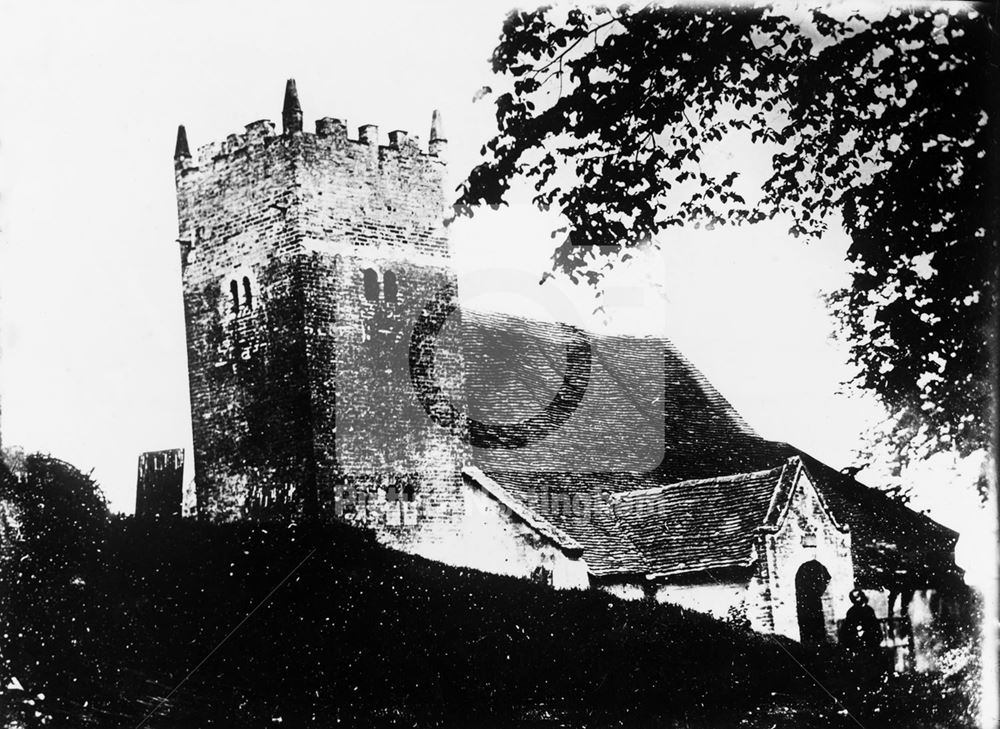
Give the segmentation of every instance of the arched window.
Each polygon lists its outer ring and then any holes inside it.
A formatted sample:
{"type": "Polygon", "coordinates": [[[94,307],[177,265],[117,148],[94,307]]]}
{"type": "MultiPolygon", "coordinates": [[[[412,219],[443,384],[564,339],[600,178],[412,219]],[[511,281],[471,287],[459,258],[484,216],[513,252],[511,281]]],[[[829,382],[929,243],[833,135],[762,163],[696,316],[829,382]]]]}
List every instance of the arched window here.
{"type": "Polygon", "coordinates": [[[397,302],[398,292],[398,286],[396,276],[393,271],[387,271],[384,276],[384,295],[386,302],[393,303],[397,302]]]}
{"type": "Polygon", "coordinates": [[[370,269],[364,269],[363,274],[364,293],[367,299],[371,301],[376,301],[378,298],[378,291],[379,287],[378,282],[378,275],[374,270],[369,268],[370,269]]]}
{"type": "Polygon", "coordinates": [[[235,279],[230,281],[231,305],[231,310],[234,315],[238,315],[240,310],[239,291],[239,287],[235,279]]]}
{"type": "Polygon", "coordinates": [[[253,309],[253,295],[250,281],[248,277],[244,276],[243,278],[244,304],[247,310],[249,311],[253,309]]]}
{"type": "Polygon", "coordinates": [[[402,489],[402,493],[403,501],[408,502],[413,502],[415,499],[415,488],[411,481],[407,481],[402,489]]]}

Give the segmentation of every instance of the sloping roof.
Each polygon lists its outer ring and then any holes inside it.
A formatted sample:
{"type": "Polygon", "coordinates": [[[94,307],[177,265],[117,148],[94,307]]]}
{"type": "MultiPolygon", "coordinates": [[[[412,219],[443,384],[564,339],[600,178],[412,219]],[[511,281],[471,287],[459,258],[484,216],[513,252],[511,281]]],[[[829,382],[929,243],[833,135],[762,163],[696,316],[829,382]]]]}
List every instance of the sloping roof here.
{"type": "Polygon", "coordinates": [[[707,479],[693,480],[618,494],[611,498],[611,508],[620,526],[644,556],[646,574],[667,575],[723,567],[744,566],[749,563],[756,531],[764,524],[783,469],[779,467],[771,470],[707,479]]]}
{"type": "Polygon", "coordinates": [[[785,514],[789,509],[796,486],[801,476],[805,476],[812,485],[816,495],[821,509],[831,521],[836,529],[842,531],[848,531],[848,527],[840,521],[829,506],[826,498],[820,489],[816,488],[815,479],[806,467],[800,454],[789,457],[781,471],[776,488],[772,494],[762,528],[766,530],[775,531],[780,527],[785,514]]]}
{"type": "Polygon", "coordinates": [[[589,572],[598,577],[619,574],[644,574],[645,561],[638,549],[621,530],[608,506],[611,494],[650,486],[656,482],[647,475],[627,473],[603,473],[581,474],[557,472],[491,471],[489,475],[502,484],[508,493],[532,509],[583,546],[589,572]]]}
{"type": "MultiPolygon", "coordinates": [[[[646,576],[659,577],[729,567],[748,567],[754,558],[754,538],[760,531],[776,531],[783,522],[801,475],[809,476],[800,457],[792,456],[781,467],[749,473],[687,481],[617,494],[611,497],[610,506],[618,525],[644,557],[646,576]]],[[[837,529],[845,530],[836,520],[820,494],[821,507],[837,529]]]]}
{"type": "Polygon", "coordinates": [[[917,512],[806,454],[782,443],[789,453],[801,455],[819,491],[836,518],[851,528],[856,580],[863,585],[885,585],[902,579],[917,587],[932,584],[943,577],[960,573],[954,562],[954,550],[958,533],[917,512]],[[907,573],[902,577],[898,576],[899,571],[907,573]]]}
{"type": "Polygon", "coordinates": [[[539,534],[545,537],[573,556],[580,556],[583,551],[582,545],[546,520],[529,507],[521,500],[514,497],[503,487],[476,467],[465,467],[463,471],[463,477],[483,490],[539,534]]]}
{"type": "MultiPolygon", "coordinates": [[[[836,522],[851,527],[855,566],[859,579],[885,583],[903,569],[917,582],[954,569],[953,552],[957,534],[787,444],[769,441],[755,433],[704,376],[665,338],[588,335],[593,354],[587,393],[576,412],[564,424],[523,449],[474,449],[474,462],[518,501],[582,545],[589,568],[596,577],[647,573],[647,564],[636,535],[623,531],[609,505],[615,494],[665,487],[684,481],[702,480],[715,483],[722,477],[742,478],[780,468],[791,457],[800,456],[836,522]]],[[[564,377],[566,349],[575,335],[570,327],[518,317],[466,311],[462,312],[461,335],[467,374],[466,389],[471,416],[488,422],[530,417],[549,402],[564,377]]],[[[750,516],[724,494],[711,496],[720,529],[750,516]]]]}
{"type": "MultiPolygon", "coordinates": [[[[585,333],[590,352],[589,376],[584,397],[565,423],[547,436],[536,427],[537,437],[526,447],[515,449],[479,449],[476,462],[487,471],[651,472],[676,456],[678,462],[690,462],[697,451],[707,454],[713,470],[726,461],[726,443],[739,436],[747,437],[755,434],[730,405],[676,349],[664,338],[612,336],[585,333]]],[[[462,311],[461,337],[466,371],[466,395],[471,416],[485,422],[524,420],[538,414],[557,395],[567,371],[567,352],[581,334],[570,327],[518,317],[462,311]]],[[[742,471],[735,460],[726,472],[742,471]]]]}

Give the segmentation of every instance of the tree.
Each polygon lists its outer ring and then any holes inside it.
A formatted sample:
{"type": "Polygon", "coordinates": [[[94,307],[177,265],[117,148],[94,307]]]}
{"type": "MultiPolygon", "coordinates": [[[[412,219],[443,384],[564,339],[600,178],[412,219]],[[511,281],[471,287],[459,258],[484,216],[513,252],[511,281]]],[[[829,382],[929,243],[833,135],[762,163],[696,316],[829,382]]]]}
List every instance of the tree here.
{"type": "Polygon", "coordinates": [[[997,163],[996,110],[986,108],[996,76],[988,18],[972,9],[917,9],[869,15],[707,5],[698,7],[541,10],[510,13],[492,58],[493,69],[507,90],[494,94],[498,131],[460,189],[456,215],[472,215],[476,207],[503,205],[515,182],[531,183],[538,208],[557,207],[565,221],[553,267],[599,288],[603,273],[673,226],[745,225],[781,216],[793,236],[816,240],[838,219],[853,241],[847,254],[853,284],[830,299],[858,370],[857,384],[876,393],[893,417],[892,429],[900,458],[951,448],[967,453],[989,444],[993,436],[997,293],[997,187],[990,187],[989,165],[997,163]],[[719,147],[762,148],[770,158],[771,174],[755,185],[732,166],[719,166],[719,147]]]}
{"type": "Polygon", "coordinates": [[[102,493],[93,480],[65,462],[46,456],[15,453],[0,464],[0,601],[0,688],[14,677],[24,688],[6,698],[11,699],[0,713],[0,721],[16,722],[22,714],[35,717],[42,725],[52,718],[46,712],[46,698],[66,701],[69,696],[84,704],[88,686],[80,677],[101,678],[101,656],[106,649],[95,626],[110,624],[117,608],[107,597],[109,592],[102,555],[109,515],[102,493]]]}

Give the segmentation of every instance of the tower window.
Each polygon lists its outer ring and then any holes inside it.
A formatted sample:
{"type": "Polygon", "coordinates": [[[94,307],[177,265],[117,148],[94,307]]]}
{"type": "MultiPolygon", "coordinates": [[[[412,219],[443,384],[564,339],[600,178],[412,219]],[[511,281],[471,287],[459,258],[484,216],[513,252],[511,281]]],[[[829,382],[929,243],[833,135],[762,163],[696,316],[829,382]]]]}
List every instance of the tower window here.
{"type": "Polygon", "coordinates": [[[234,315],[238,315],[240,310],[239,291],[239,287],[236,280],[230,281],[231,305],[231,310],[234,315]]]}
{"type": "Polygon", "coordinates": [[[402,495],[403,501],[407,502],[411,502],[415,501],[415,488],[411,482],[407,481],[402,490],[402,495]]]}
{"type": "Polygon", "coordinates": [[[384,276],[384,295],[386,302],[395,303],[398,297],[398,287],[396,275],[391,271],[387,271],[384,276]]]}
{"type": "Polygon", "coordinates": [[[364,293],[366,298],[371,301],[376,301],[378,298],[379,282],[377,273],[371,268],[363,270],[363,279],[364,293]]]}
{"type": "Polygon", "coordinates": [[[242,281],[244,294],[244,302],[245,308],[249,311],[253,309],[253,295],[250,281],[248,277],[244,276],[242,281]]]}

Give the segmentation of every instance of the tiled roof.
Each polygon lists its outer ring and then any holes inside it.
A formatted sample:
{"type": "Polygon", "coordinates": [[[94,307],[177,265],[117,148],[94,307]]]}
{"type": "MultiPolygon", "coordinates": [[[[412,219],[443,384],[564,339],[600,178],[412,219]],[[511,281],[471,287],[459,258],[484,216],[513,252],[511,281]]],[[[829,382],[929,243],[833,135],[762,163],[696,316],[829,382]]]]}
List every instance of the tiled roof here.
{"type": "Polygon", "coordinates": [[[954,563],[954,548],[959,535],[954,531],[886,496],[876,489],[865,486],[856,480],[789,446],[782,444],[788,452],[800,455],[834,516],[851,529],[856,578],[862,584],[885,584],[893,580],[893,574],[899,570],[905,571],[915,586],[920,587],[932,583],[944,575],[959,572],[954,563]]]}
{"type": "MultiPolygon", "coordinates": [[[[610,506],[613,500],[635,510],[659,508],[623,493],[675,487],[681,482],[703,481],[693,488],[705,502],[700,519],[683,519],[675,506],[671,516],[687,533],[691,549],[679,547],[684,565],[698,564],[696,552],[712,540],[711,552],[735,560],[745,537],[736,537],[737,528],[767,514],[758,512],[765,487],[760,474],[778,472],[788,459],[799,455],[835,520],[851,528],[855,566],[859,579],[888,580],[895,570],[905,569],[918,581],[952,569],[956,533],[784,443],[768,441],[753,431],[702,374],[666,338],[589,335],[593,355],[586,397],[565,424],[526,448],[474,450],[475,464],[539,516],[581,544],[593,575],[648,574],[650,545],[663,544],[644,530],[622,530],[610,506]],[[753,497],[737,500],[725,477],[732,477],[731,487],[741,483],[753,497]]],[[[566,345],[575,337],[573,330],[558,324],[465,310],[462,315],[461,338],[465,355],[469,414],[487,422],[529,418],[548,403],[564,378],[566,345]]],[[[665,548],[655,567],[669,572],[672,552],[665,548]]]]}
{"type": "Polygon", "coordinates": [[[502,484],[507,492],[530,507],[583,546],[590,573],[596,576],[620,574],[645,574],[645,562],[637,548],[621,530],[608,506],[611,494],[646,487],[656,482],[647,476],[622,472],[612,473],[575,474],[559,472],[489,471],[489,475],[502,484]]]}
{"type": "Polygon", "coordinates": [[[647,575],[665,575],[749,564],[756,530],[764,524],[783,469],[779,467],[769,470],[709,479],[693,480],[618,494],[611,498],[611,508],[620,526],[645,557],[647,575]]]}
{"type": "MultiPolygon", "coordinates": [[[[753,436],[753,431],[696,369],[664,338],[597,335],[589,332],[590,372],[584,397],[565,423],[546,436],[536,427],[538,438],[526,447],[515,449],[479,449],[476,462],[487,471],[649,472],[673,460],[689,462],[694,452],[707,453],[713,470],[726,460],[726,443],[739,436],[753,436]]],[[[540,413],[559,391],[567,371],[567,351],[580,337],[571,327],[522,318],[463,311],[461,339],[467,372],[465,389],[471,416],[485,423],[528,419],[540,413]]],[[[743,469],[736,467],[726,470],[731,473],[743,469]]],[[[716,471],[698,475],[718,475],[716,471]]]]}

